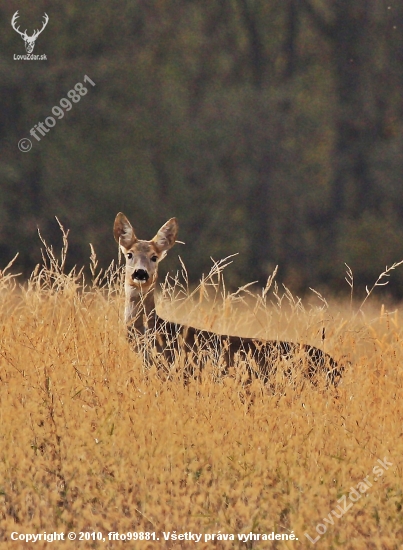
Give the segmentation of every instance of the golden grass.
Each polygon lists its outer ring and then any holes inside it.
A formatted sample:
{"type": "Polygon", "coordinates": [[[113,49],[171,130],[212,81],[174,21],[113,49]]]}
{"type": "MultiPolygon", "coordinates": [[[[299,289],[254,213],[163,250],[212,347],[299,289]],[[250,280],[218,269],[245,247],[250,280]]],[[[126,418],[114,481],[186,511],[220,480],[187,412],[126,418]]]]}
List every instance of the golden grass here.
{"type": "MultiPolygon", "coordinates": [[[[48,250],[47,267],[36,270],[28,284],[19,289],[5,271],[0,280],[0,548],[157,548],[299,548],[403,549],[402,494],[402,388],[403,378],[402,323],[397,312],[389,313],[368,299],[364,312],[356,315],[345,305],[326,306],[315,294],[305,307],[287,291],[273,286],[257,299],[245,291],[221,296],[223,288],[220,269],[202,283],[189,300],[186,279],[165,282],[159,311],[197,326],[247,335],[288,338],[321,346],[321,327],[326,326],[326,351],[336,358],[348,353],[351,360],[340,388],[316,389],[309,383],[272,393],[256,383],[248,394],[232,376],[213,383],[207,371],[202,380],[184,387],[180,380],[163,382],[153,370],[145,372],[140,358],[128,347],[122,322],[123,299],[119,271],[113,269],[84,288],[81,275],[63,273],[64,268],[48,250]],[[11,534],[70,533],[101,532],[107,541],[24,542],[11,540],[11,534]],[[333,517],[334,525],[324,522],[340,499],[367,476],[372,485],[341,518],[333,517]],[[237,534],[294,533],[298,540],[240,542],[237,534]],[[154,532],[159,541],[108,541],[108,532],[154,532]],[[200,542],[164,540],[163,532],[202,534],[200,542]],[[392,463],[376,483],[373,470],[378,458],[392,463]],[[205,541],[206,534],[234,534],[234,542],[205,541]],[[314,546],[304,534],[315,540],[317,524],[325,525],[326,531],[314,546]]],[[[93,255],[92,268],[95,277],[96,260],[93,255]]]]}

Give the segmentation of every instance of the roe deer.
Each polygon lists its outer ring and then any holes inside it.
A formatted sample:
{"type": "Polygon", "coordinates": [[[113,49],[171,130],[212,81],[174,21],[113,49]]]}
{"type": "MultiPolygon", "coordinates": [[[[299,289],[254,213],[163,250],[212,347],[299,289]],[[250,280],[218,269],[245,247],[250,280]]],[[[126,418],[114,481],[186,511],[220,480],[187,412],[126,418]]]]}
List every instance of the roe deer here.
{"type": "Polygon", "coordinates": [[[249,379],[256,377],[267,383],[275,374],[279,365],[283,362],[285,376],[290,374],[290,362],[294,361],[298,365],[302,365],[303,376],[312,380],[319,371],[325,374],[326,381],[336,385],[340,380],[344,367],[338,366],[334,359],[320,349],[309,345],[282,341],[267,341],[220,334],[183,325],[164,320],[156,314],[154,295],[157,279],[158,264],[166,256],[167,252],[175,243],[178,230],[178,221],[173,217],[163,225],[152,240],[148,241],[138,239],[129,221],[123,213],[118,213],[114,223],[114,237],[126,259],[125,286],[125,320],[128,330],[128,336],[138,352],[142,353],[146,362],[157,362],[158,366],[170,367],[181,354],[185,359],[185,378],[194,373],[196,368],[201,369],[209,360],[220,366],[222,375],[228,373],[228,369],[243,362],[247,369],[249,379]]]}

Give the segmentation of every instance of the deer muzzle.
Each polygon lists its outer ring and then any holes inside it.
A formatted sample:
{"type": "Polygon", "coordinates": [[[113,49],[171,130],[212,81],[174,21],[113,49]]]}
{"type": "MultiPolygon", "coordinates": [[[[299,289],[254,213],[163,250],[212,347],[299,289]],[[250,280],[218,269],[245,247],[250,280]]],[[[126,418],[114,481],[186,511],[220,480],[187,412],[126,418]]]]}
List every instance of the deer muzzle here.
{"type": "Polygon", "coordinates": [[[143,269],[137,269],[133,272],[132,277],[132,279],[135,281],[143,282],[147,282],[149,278],[149,275],[147,271],[143,269]]]}

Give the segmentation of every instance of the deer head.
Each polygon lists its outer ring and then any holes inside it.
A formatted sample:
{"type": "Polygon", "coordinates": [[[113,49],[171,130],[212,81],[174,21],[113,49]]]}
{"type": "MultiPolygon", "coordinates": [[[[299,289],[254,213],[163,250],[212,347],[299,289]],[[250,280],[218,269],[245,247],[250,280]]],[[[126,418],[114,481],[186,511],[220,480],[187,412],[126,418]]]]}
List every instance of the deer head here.
{"type": "Polygon", "coordinates": [[[140,289],[144,292],[154,286],[157,276],[158,264],[166,255],[168,250],[175,244],[178,228],[178,223],[176,218],[172,218],[165,223],[159,230],[153,239],[149,241],[138,239],[129,221],[123,213],[118,213],[114,223],[114,236],[126,260],[126,287],[140,289]]]}
{"type": "Polygon", "coordinates": [[[44,16],[44,21],[41,30],[35,30],[33,34],[29,36],[26,29],[25,32],[21,32],[17,26],[16,28],[16,22],[18,18],[18,11],[16,11],[12,19],[11,23],[14,30],[21,35],[25,43],[25,46],[27,53],[32,53],[34,48],[36,39],[46,26],[49,20],[49,16],[45,13],[44,16]]]}

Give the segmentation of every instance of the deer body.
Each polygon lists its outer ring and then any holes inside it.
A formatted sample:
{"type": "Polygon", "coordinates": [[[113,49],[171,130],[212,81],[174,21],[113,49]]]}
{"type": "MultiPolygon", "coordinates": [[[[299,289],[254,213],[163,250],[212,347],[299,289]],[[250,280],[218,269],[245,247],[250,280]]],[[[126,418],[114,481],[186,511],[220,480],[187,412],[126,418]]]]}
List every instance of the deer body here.
{"type": "Polygon", "coordinates": [[[295,360],[303,365],[303,372],[306,377],[313,378],[318,371],[324,372],[328,381],[336,383],[340,377],[342,370],[330,356],[318,348],[309,345],[275,340],[269,341],[219,334],[164,320],[156,314],[154,294],[157,279],[158,263],[165,257],[168,250],[175,244],[178,228],[177,220],[173,217],[162,227],[151,241],[138,240],[131,225],[123,214],[119,213],[116,217],[114,225],[114,235],[126,259],[125,290],[125,321],[128,328],[128,335],[138,352],[143,354],[146,363],[155,362],[167,370],[181,355],[185,361],[185,376],[192,375],[196,369],[201,369],[209,361],[218,366],[222,374],[227,373],[230,367],[235,367],[242,362],[246,366],[250,376],[255,376],[267,383],[280,364],[285,363],[285,372],[289,366],[289,362],[295,360]]]}

